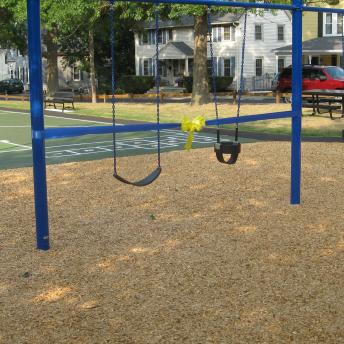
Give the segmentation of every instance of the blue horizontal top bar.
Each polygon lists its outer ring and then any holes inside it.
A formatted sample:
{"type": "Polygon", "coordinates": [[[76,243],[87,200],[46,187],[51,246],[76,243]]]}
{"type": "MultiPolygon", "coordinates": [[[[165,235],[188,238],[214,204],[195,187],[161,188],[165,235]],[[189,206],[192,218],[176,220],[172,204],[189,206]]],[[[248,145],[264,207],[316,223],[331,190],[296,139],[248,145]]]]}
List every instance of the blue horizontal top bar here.
{"type": "Polygon", "coordinates": [[[225,6],[247,8],[261,8],[269,9],[292,10],[298,7],[284,4],[264,3],[237,2],[223,0],[118,0],[116,1],[137,2],[143,3],[168,4],[189,4],[194,5],[217,6],[225,6]]]}
{"type": "Polygon", "coordinates": [[[315,7],[311,7],[303,6],[302,10],[304,11],[315,12],[331,13],[335,13],[344,14],[344,9],[338,8],[329,8],[315,7]]]}
{"type": "MultiPolygon", "coordinates": [[[[48,128],[44,130],[44,139],[54,139],[72,137],[95,134],[108,134],[116,132],[117,133],[136,132],[155,131],[158,129],[162,130],[171,129],[177,129],[181,127],[180,123],[172,123],[154,124],[149,123],[145,124],[134,124],[128,125],[106,126],[71,127],[48,128]]],[[[278,112],[255,115],[232,117],[210,120],[206,121],[206,125],[209,126],[240,123],[257,121],[292,117],[295,114],[291,111],[286,111],[284,112],[278,112]]],[[[33,132],[33,136],[39,136],[43,133],[39,132],[33,132]]]]}

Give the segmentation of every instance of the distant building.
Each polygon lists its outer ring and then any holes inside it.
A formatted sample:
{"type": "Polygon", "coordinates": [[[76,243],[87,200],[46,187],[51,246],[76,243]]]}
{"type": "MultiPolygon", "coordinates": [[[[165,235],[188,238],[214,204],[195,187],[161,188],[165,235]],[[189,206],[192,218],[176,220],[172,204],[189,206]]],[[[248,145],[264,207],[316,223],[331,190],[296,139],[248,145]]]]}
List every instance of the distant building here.
{"type": "MultiPolygon", "coordinates": [[[[29,83],[29,77],[28,56],[22,56],[18,50],[14,49],[0,49],[0,81],[6,79],[14,79],[14,78],[22,80],[27,90],[29,83]]],[[[88,73],[81,70],[78,66],[68,67],[64,68],[61,55],[58,58],[59,80],[59,89],[81,89],[88,88],[89,84],[89,78],[88,73]]],[[[43,58],[43,69],[44,87],[46,90],[46,79],[45,72],[46,60],[43,58]]]]}
{"type": "Polygon", "coordinates": [[[27,57],[21,55],[18,50],[12,49],[0,49],[0,80],[9,79],[15,79],[13,78],[21,79],[26,85],[28,81],[28,61],[27,57]]]}
{"type": "MultiPolygon", "coordinates": [[[[303,64],[342,66],[343,47],[342,36],[344,28],[343,27],[343,15],[334,13],[319,13],[305,12],[303,20],[304,24],[303,35],[303,64]]],[[[277,49],[275,50],[277,57],[291,54],[291,44],[277,49]]],[[[344,8],[344,0],[340,0],[338,5],[332,7],[344,8]]],[[[331,7],[328,5],[323,3],[322,7],[331,7]]]]}
{"type": "MultiPolygon", "coordinates": [[[[286,66],[291,64],[291,58],[290,54],[276,56],[273,50],[291,43],[291,18],[288,11],[264,11],[264,16],[249,14],[247,21],[247,33],[244,76],[246,89],[262,89],[269,88],[274,75],[286,66]],[[270,81],[265,84],[264,80],[270,81]]],[[[180,21],[163,21],[159,23],[160,28],[159,41],[159,52],[162,80],[171,85],[175,84],[177,79],[183,76],[192,75],[194,47],[194,22],[193,17],[184,16],[180,21]]],[[[212,16],[212,29],[216,76],[233,76],[237,83],[240,72],[241,50],[243,38],[244,15],[240,14],[226,14],[221,16],[212,16]]],[[[155,38],[154,23],[143,23],[143,31],[135,33],[135,51],[136,75],[153,75],[155,54],[155,38]]],[[[208,65],[210,70],[210,51],[208,45],[208,65]]]]}

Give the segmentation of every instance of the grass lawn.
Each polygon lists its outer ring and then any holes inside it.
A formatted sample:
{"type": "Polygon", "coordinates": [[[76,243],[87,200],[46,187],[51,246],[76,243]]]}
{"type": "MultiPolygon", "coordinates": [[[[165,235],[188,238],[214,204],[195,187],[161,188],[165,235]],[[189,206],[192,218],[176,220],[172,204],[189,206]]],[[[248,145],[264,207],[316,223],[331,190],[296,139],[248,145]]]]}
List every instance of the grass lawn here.
{"type": "MultiPolygon", "coordinates": [[[[305,110],[303,120],[303,131],[304,135],[313,136],[328,136],[339,137],[344,127],[344,119],[331,120],[329,114],[325,114],[317,116],[310,116],[312,110],[305,110]]],[[[180,122],[184,116],[192,117],[202,114],[207,120],[215,117],[214,105],[210,104],[201,106],[191,106],[187,104],[163,104],[160,106],[162,122],[180,122]]],[[[117,118],[122,119],[128,119],[146,121],[155,121],[156,111],[156,106],[154,102],[150,103],[133,103],[118,103],[116,106],[117,118]]],[[[273,120],[263,121],[239,125],[242,130],[269,133],[290,134],[290,119],[273,120]]],[[[96,104],[86,103],[76,103],[76,113],[81,115],[112,118],[111,103],[100,103],[96,104]]],[[[241,115],[259,114],[271,112],[286,111],[290,110],[290,104],[244,104],[241,111],[241,115]]],[[[220,117],[230,117],[236,115],[236,106],[231,104],[219,104],[219,113],[220,117]]],[[[20,101],[0,101],[0,109],[3,107],[29,110],[29,103],[20,101]]]]}

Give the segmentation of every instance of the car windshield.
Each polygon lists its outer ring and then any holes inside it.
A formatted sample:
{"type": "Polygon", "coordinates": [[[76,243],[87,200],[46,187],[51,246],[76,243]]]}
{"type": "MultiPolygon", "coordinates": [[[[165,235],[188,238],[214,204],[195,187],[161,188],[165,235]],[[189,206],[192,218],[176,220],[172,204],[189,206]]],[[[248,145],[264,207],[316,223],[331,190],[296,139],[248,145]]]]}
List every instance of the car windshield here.
{"type": "Polygon", "coordinates": [[[328,67],[325,69],[328,74],[334,79],[344,79],[344,71],[343,69],[339,67],[334,67],[328,67]]]}

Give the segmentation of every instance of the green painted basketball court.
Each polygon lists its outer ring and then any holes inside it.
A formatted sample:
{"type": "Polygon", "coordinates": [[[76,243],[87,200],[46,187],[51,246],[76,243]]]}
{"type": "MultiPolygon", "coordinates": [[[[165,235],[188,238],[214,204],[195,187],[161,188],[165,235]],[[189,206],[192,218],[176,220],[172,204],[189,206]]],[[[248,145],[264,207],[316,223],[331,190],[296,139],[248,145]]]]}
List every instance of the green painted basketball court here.
{"type": "MultiPolygon", "coordinates": [[[[30,116],[28,112],[24,112],[5,110],[0,110],[0,169],[6,169],[32,166],[30,116]]],[[[111,134],[105,135],[90,135],[73,138],[46,141],[46,156],[47,164],[55,164],[69,162],[100,159],[112,157],[113,153],[112,138],[111,134]]],[[[117,146],[118,156],[126,156],[144,154],[151,154],[155,153],[157,148],[156,132],[144,132],[142,133],[129,133],[117,134],[117,146]]],[[[45,115],[45,127],[52,127],[88,126],[109,125],[108,120],[84,118],[74,118],[69,114],[65,116],[57,113],[53,114],[45,115]]],[[[177,130],[163,130],[161,133],[161,148],[163,152],[183,149],[187,136],[187,134],[177,130]]],[[[215,136],[211,133],[197,133],[195,136],[193,147],[198,148],[208,147],[212,146],[215,141],[215,136]]]]}

